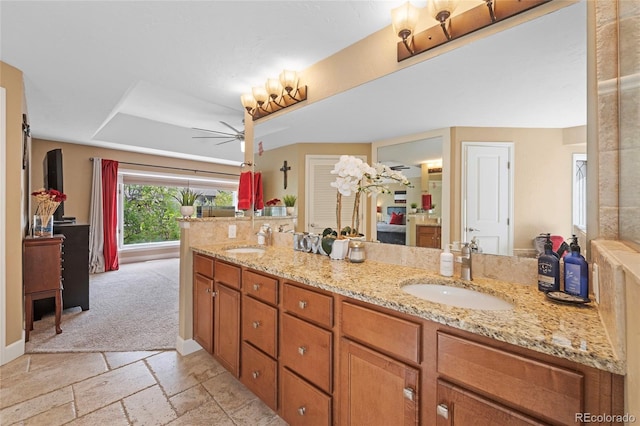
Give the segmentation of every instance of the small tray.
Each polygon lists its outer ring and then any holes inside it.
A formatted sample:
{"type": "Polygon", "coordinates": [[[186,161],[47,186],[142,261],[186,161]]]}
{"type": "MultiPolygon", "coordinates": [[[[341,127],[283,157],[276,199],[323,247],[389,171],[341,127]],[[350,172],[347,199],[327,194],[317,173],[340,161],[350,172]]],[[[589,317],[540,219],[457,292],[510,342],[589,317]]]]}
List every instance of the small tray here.
{"type": "Polygon", "coordinates": [[[546,297],[556,302],[568,304],[577,305],[586,304],[591,302],[589,298],[584,298],[579,296],[575,296],[561,291],[554,291],[545,293],[546,297]]]}

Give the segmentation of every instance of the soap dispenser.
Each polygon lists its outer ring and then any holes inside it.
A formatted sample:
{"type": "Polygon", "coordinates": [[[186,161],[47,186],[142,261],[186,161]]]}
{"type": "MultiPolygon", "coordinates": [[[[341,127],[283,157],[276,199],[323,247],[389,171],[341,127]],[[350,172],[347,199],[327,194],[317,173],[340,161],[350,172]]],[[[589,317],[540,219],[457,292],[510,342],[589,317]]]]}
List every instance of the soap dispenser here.
{"type": "Polygon", "coordinates": [[[449,277],[453,276],[454,270],[454,257],[452,252],[451,254],[450,248],[451,244],[447,244],[449,245],[445,245],[445,250],[440,256],[440,273],[442,276],[449,277]]]}
{"type": "Polygon", "coordinates": [[[553,245],[549,233],[547,233],[544,248],[544,253],[539,256],[538,261],[538,290],[545,292],[558,291],[560,290],[560,264],[558,256],[553,251],[553,245]]]}
{"type": "Polygon", "coordinates": [[[588,265],[585,259],[580,253],[580,249],[577,236],[573,234],[570,246],[571,254],[564,257],[564,291],[571,295],[588,299],[588,265]]]}

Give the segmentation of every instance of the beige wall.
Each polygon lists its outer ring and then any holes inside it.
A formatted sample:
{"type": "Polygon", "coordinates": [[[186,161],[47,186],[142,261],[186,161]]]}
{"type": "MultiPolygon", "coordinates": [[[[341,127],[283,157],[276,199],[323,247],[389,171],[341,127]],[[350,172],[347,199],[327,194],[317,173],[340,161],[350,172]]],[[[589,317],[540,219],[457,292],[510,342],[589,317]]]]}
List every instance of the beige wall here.
{"type": "MultiPolygon", "coordinates": [[[[42,161],[47,151],[58,148],[62,149],[63,155],[64,177],[64,191],[67,196],[64,213],[66,217],[76,217],[77,223],[88,223],[91,192],[92,170],[93,164],[89,159],[93,157],[127,162],[210,171],[239,174],[240,169],[236,167],[174,158],[162,156],[144,154],[77,144],[37,139],[32,141],[32,152],[33,166],[31,171],[32,175],[32,187],[30,191],[37,189],[43,185],[43,174],[42,161]]],[[[192,172],[121,164],[120,168],[187,175],[197,175],[192,172]]],[[[237,179],[237,177],[208,174],[198,174],[198,176],[221,177],[232,179],[237,179]]]]}
{"type": "Polygon", "coordinates": [[[0,85],[6,89],[6,168],[2,172],[6,174],[6,194],[2,194],[6,201],[5,244],[6,242],[5,270],[0,273],[5,273],[6,293],[6,321],[2,321],[5,332],[7,346],[22,339],[23,324],[22,293],[22,241],[25,223],[23,188],[27,173],[22,170],[23,143],[22,138],[22,114],[26,112],[26,106],[24,102],[24,95],[23,76],[21,71],[3,62],[0,62],[0,85]]]}
{"type": "MultiPolygon", "coordinates": [[[[452,176],[461,177],[462,142],[514,142],[514,212],[513,223],[515,231],[514,238],[514,249],[532,249],[532,238],[542,232],[548,232],[568,237],[572,232],[572,213],[571,209],[572,185],[572,153],[586,153],[586,138],[579,144],[575,143],[584,135],[584,127],[568,129],[484,128],[475,127],[454,127],[452,131],[452,176]]],[[[455,179],[452,188],[451,209],[453,216],[451,233],[453,240],[460,240],[461,231],[460,196],[461,187],[460,179],[455,179]]]]}

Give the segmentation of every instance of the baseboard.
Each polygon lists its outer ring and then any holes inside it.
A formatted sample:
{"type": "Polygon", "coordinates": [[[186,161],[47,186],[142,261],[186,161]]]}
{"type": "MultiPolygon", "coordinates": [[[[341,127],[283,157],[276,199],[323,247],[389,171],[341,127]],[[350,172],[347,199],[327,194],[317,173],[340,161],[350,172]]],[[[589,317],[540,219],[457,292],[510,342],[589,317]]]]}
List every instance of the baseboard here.
{"type": "Polygon", "coordinates": [[[202,349],[202,348],[195,340],[191,339],[185,340],[178,336],[176,342],[176,349],[181,355],[185,356],[202,349]]]}
{"type": "Polygon", "coordinates": [[[2,358],[0,361],[0,365],[3,365],[25,354],[25,348],[24,331],[23,334],[23,338],[5,347],[2,353],[2,358]]]}

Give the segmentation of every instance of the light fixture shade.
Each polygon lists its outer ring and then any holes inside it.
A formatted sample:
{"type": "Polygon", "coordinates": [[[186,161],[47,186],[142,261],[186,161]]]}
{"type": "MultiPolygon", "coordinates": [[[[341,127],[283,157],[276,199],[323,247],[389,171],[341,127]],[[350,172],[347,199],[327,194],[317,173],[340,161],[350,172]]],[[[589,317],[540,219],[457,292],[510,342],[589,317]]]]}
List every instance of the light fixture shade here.
{"type": "Polygon", "coordinates": [[[449,18],[453,13],[457,6],[460,0],[430,0],[428,5],[429,9],[429,12],[437,21],[442,22],[449,18]]]}
{"type": "Polygon", "coordinates": [[[244,153],[245,151],[245,140],[241,140],[240,143],[241,152],[244,153]]]}
{"type": "Polygon", "coordinates": [[[266,87],[258,86],[252,88],[252,93],[258,105],[262,105],[263,104],[268,100],[269,96],[265,88],[266,87]]]}
{"type": "Polygon", "coordinates": [[[251,93],[245,93],[241,95],[241,103],[245,109],[250,110],[254,108],[256,104],[256,103],[255,99],[251,93]]]}
{"type": "Polygon", "coordinates": [[[296,71],[288,70],[283,70],[279,77],[280,82],[287,92],[288,93],[297,88],[298,84],[298,76],[296,71]]]}
{"type": "Polygon", "coordinates": [[[405,39],[414,32],[419,16],[419,9],[411,4],[409,1],[400,6],[391,10],[393,30],[395,34],[404,39],[405,39]]]}
{"type": "Polygon", "coordinates": [[[279,80],[274,78],[268,78],[265,87],[268,94],[272,99],[275,99],[282,94],[282,86],[279,80]]]}

